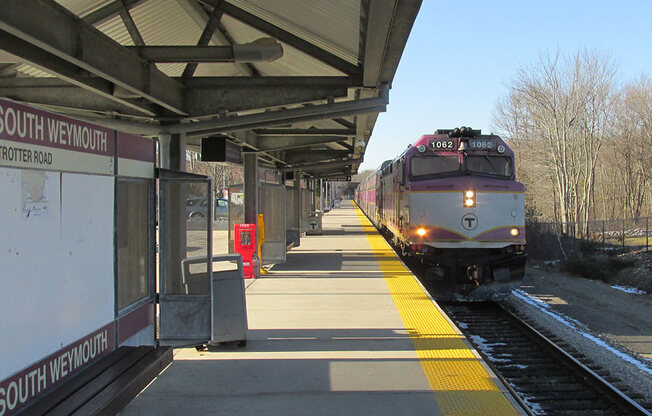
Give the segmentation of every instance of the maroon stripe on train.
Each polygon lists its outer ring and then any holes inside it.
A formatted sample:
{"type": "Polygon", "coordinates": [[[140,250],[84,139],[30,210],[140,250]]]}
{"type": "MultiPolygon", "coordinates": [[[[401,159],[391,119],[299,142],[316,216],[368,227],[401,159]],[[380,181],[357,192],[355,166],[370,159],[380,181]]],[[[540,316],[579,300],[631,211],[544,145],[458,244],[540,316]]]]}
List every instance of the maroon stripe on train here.
{"type": "Polygon", "coordinates": [[[524,192],[525,188],[523,184],[519,182],[472,176],[460,176],[447,178],[415,181],[411,181],[409,185],[410,191],[430,191],[437,192],[446,191],[455,192],[457,191],[462,192],[465,190],[472,189],[479,193],[486,192],[524,192]]]}
{"type": "Polygon", "coordinates": [[[522,226],[517,226],[513,227],[509,226],[498,229],[488,231],[484,233],[480,234],[474,238],[474,241],[482,241],[505,240],[523,240],[525,237],[525,228],[522,226]],[[510,234],[511,228],[517,228],[519,231],[519,235],[515,237],[510,234]]]}

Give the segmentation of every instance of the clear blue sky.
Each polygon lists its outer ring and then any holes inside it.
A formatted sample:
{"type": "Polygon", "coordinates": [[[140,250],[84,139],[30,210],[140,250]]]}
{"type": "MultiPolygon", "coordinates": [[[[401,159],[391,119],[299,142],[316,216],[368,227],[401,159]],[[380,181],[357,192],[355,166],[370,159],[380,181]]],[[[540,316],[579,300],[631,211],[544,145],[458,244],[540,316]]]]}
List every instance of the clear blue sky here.
{"type": "Polygon", "coordinates": [[[571,54],[584,49],[609,54],[615,63],[619,82],[631,81],[645,71],[652,77],[652,0],[589,1],[583,0],[494,0],[423,0],[420,12],[412,29],[390,92],[390,104],[386,113],[381,113],[375,127],[360,170],[377,168],[384,160],[392,159],[421,136],[440,128],[452,128],[464,125],[490,132],[495,128],[492,122],[494,108],[498,99],[506,95],[508,82],[514,77],[518,69],[535,63],[541,52],[560,50],[563,54],[571,54]]]}

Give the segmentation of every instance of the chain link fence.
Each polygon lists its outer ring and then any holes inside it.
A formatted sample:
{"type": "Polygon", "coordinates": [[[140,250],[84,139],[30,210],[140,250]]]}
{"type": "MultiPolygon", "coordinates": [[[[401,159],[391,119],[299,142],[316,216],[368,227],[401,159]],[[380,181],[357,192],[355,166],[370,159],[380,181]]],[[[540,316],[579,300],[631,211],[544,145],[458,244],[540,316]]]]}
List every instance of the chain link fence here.
{"type": "Polygon", "coordinates": [[[612,220],[603,220],[574,223],[551,223],[531,222],[526,225],[526,235],[528,247],[528,254],[530,258],[550,260],[560,259],[572,252],[602,251],[617,254],[634,251],[649,250],[652,239],[652,217],[644,218],[612,220]]]}

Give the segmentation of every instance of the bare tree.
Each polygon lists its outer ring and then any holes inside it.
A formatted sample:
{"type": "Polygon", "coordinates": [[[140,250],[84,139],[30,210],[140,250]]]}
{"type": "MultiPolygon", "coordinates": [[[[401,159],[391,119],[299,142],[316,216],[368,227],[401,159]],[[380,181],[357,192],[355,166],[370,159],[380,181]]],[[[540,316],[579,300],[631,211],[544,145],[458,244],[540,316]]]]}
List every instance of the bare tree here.
{"type": "Polygon", "coordinates": [[[650,188],[652,184],[652,82],[647,75],[641,75],[639,79],[629,83],[623,88],[618,97],[616,133],[612,141],[610,155],[614,162],[614,171],[620,183],[622,196],[619,201],[622,207],[624,216],[637,218],[643,214],[650,215],[649,208],[652,203],[650,195],[650,188]],[[647,207],[649,211],[643,211],[647,207]]]}
{"type": "MultiPolygon", "coordinates": [[[[563,224],[589,220],[596,175],[596,167],[603,141],[610,134],[612,119],[611,112],[614,76],[613,64],[609,58],[594,53],[580,52],[564,59],[558,51],[555,55],[541,54],[538,64],[520,70],[510,85],[510,91],[507,97],[499,102],[494,120],[499,128],[505,131],[512,141],[527,152],[527,158],[536,161],[535,166],[539,171],[536,177],[539,182],[544,178],[550,181],[555,219],[563,224]]],[[[523,150],[517,155],[523,158],[523,150]]]]}
{"type": "Polygon", "coordinates": [[[216,196],[223,196],[225,189],[234,184],[239,184],[243,182],[243,174],[241,166],[225,162],[202,162],[198,153],[187,150],[186,159],[187,171],[207,176],[213,178],[213,191],[216,196]]]}

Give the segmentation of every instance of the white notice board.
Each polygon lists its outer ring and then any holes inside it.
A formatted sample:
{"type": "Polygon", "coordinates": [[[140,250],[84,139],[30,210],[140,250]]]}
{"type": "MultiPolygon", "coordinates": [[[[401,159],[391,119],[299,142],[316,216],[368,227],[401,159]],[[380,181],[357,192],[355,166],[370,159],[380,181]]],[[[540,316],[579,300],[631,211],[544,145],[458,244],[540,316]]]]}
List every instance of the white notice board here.
{"type": "Polygon", "coordinates": [[[114,265],[113,261],[114,177],[0,167],[0,276],[0,343],[0,356],[13,358],[0,361],[0,380],[3,379],[112,321],[114,317],[114,265]]]}

